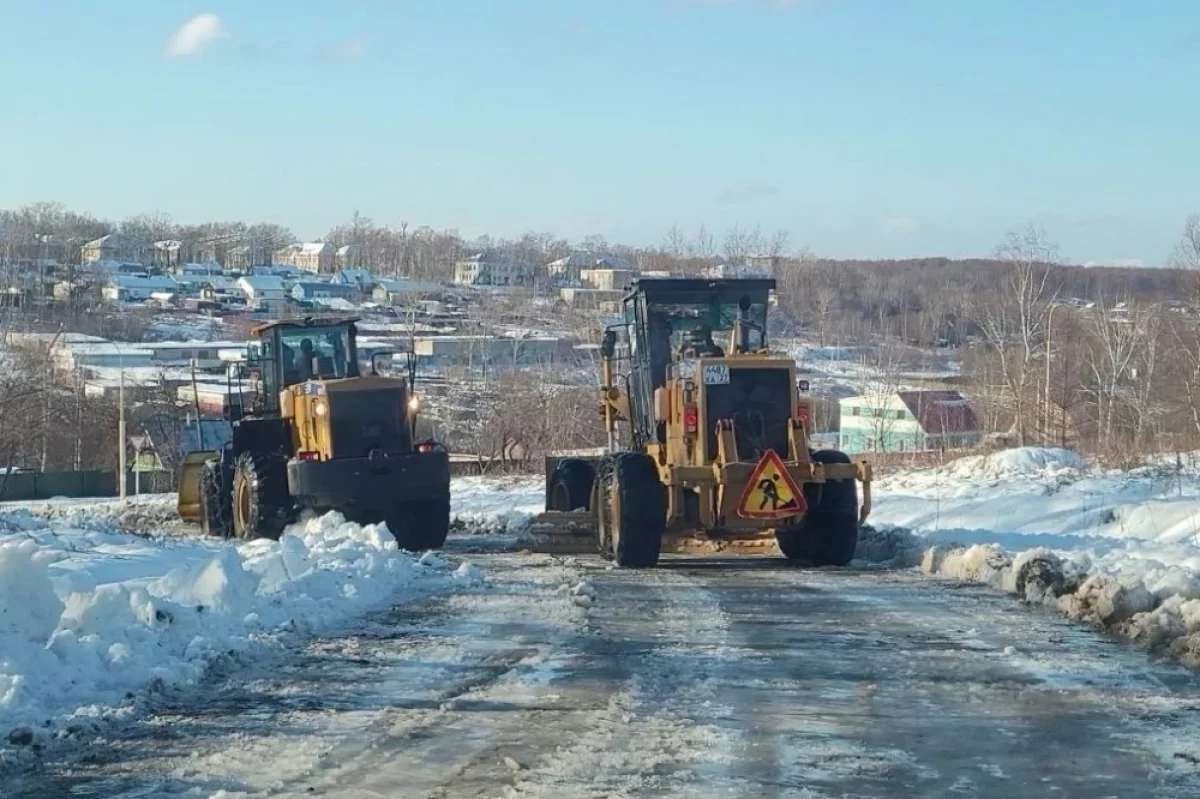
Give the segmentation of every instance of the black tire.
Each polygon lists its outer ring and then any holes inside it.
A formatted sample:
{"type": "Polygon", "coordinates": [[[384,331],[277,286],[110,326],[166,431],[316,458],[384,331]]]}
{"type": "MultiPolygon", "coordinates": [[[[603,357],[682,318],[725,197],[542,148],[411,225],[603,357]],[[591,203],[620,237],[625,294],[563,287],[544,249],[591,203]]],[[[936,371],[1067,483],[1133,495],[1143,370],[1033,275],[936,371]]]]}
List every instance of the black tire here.
{"type": "Polygon", "coordinates": [[[295,505],[288,491],[285,462],[280,458],[245,451],[235,461],[231,501],[233,509],[233,533],[237,538],[245,540],[262,539],[278,540],[284,529],[295,517],[295,505]]]}
{"type": "MultiPolygon", "coordinates": [[[[850,563],[856,550],[859,531],[857,484],[853,479],[831,481],[821,484],[807,484],[802,487],[809,509],[800,523],[777,531],[776,538],[781,552],[787,560],[816,567],[843,567],[850,563]]],[[[825,464],[849,464],[852,460],[842,452],[830,450],[817,450],[812,453],[813,460],[825,464]]]]}
{"type": "Polygon", "coordinates": [[[666,523],[666,494],[660,480],[657,466],[652,458],[642,453],[620,453],[605,459],[597,476],[593,505],[596,515],[598,536],[602,554],[622,567],[631,568],[653,567],[658,564],[666,523]]]}
{"type": "Polygon", "coordinates": [[[400,548],[413,552],[438,549],[444,546],[448,534],[450,522],[450,499],[449,494],[432,499],[407,502],[395,505],[387,515],[386,522],[389,530],[396,539],[400,548]]]}
{"type": "Polygon", "coordinates": [[[547,510],[558,511],[590,510],[593,486],[596,476],[595,468],[587,461],[570,458],[559,463],[552,474],[547,497],[547,510]]]}
{"type": "Polygon", "coordinates": [[[203,535],[229,539],[232,534],[232,509],[231,494],[224,487],[220,460],[209,460],[202,467],[200,495],[201,526],[203,535]]]}

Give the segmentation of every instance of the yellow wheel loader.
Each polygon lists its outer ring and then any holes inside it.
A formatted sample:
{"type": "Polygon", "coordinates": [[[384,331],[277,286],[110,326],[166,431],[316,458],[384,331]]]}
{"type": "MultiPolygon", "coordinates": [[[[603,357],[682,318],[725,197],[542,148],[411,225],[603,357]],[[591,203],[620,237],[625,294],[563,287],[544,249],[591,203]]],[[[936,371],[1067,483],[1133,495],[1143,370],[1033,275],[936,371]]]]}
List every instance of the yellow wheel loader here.
{"type": "Polygon", "coordinates": [[[811,404],[799,389],[794,359],[772,355],[767,344],[767,315],[773,279],[641,279],[623,301],[624,322],[606,330],[601,348],[600,408],[610,443],[603,455],[564,454],[546,459],[546,513],[534,520],[526,537],[535,549],[554,552],[577,551],[591,545],[622,567],[655,566],[662,551],[700,552],[762,548],[775,544],[787,559],[815,566],[841,566],[853,559],[859,526],[870,512],[871,466],[837,451],[811,449],[809,435],[811,404]],[[857,485],[863,483],[861,506],[857,485]]]}
{"type": "Polygon", "coordinates": [[[439,548],[444,542],[449,528],[449,455],[436,441],[415,441],[419,400],[413,389],[415,365],[411,358],[407,377],[382,376],[372,360],[369,374],[362,374],[358,357],[356,319],[305,319],[268,323],[253,330],[245,366],[237,372],[240,388],[247,381],[252,403],[243,411],[240,404],[231,405],[232,441],[221,450],[189,453],[180,469],[178,510],[183,520],[199,522],[206,534],[245,539],[276,538],[305,508],[318,512],[336,510],[359,524],[385,522],[402,548],[413,550],[439,548]]]}

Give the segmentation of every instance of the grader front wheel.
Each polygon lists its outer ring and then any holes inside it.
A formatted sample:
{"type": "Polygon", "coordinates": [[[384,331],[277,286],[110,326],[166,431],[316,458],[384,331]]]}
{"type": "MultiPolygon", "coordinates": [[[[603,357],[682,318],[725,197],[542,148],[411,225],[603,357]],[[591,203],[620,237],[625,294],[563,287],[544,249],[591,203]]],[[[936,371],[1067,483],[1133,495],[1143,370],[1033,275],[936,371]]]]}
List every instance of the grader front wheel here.
{"type": "Polygon", "coordinates": [[[642,568],[658,565],[666,523],[665,495],[654,460],[641,453],[620,453],[609,458],[602,464],[596,479],[594,506],[601,553],[621,567],[642,568]]]}

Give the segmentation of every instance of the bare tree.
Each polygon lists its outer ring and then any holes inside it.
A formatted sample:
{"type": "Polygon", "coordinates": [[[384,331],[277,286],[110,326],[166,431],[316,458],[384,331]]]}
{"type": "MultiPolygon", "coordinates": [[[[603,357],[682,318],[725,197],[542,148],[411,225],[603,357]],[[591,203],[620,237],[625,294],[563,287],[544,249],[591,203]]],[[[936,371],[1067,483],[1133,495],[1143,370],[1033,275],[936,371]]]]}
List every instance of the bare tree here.
{"type": "Polygon", "coordinates": [[[1006,275],[1001,293],[981,300],[979,311],[980,324],[988,341],[1000,360],[1001,371],[1013,410],[1013,430],[1017,443],[1024,445],[1031,442],[1036,425],[1036,403],[1031,395],[1035,385],[1035,369],[1045,352],[1046,330],[1049,310],[1058,293],[1051,282],[1051,268],[1058,258],[1058,249],[1040,228],[1031,225],[1023,230],[1010,232],[997,251],[997,257],[1005,263],[1006,275]]]}

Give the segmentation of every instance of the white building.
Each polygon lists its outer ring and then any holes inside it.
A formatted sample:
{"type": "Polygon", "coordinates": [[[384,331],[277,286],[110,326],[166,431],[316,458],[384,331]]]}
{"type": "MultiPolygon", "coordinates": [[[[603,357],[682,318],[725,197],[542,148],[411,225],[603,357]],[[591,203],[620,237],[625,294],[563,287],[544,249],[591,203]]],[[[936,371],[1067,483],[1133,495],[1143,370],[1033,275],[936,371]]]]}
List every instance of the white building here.
{"type": "Polygon", "coordinates": [[[460,285],[483,286],[520,286],[531,285],[534,281],[534,270],[528,265],[515,262],[501,255],[488,253],[479,253],[456,262],[454,282],[460,285]]]}
{"type": "Polygon", "coordinates": [[[253,308],[267,310],[285,303],[287,299],[287,289],[284,281],[281,277],[258,275],[241,277],[237,282],[237,286],[246,296],[248,305],[253,308]]]}
{"type": "Polygon", "coordinates": [[[171,278],[167,276],[129,275],[115,275],[107,281],[102,290],[102,297],[112,302],[144,302],[149,300],[157,294],[175,294],[179,288],[177,283],[171,278]]]}
{"type": "Polygon", "coordinates": [[[968,401],[955,390],[915,390],[844,398],[839,401],[840,419],[840,445],[843,450],[854,452],[885,452],[953,449],[973,446],[981,440],[978,420],[968,401]]]}

